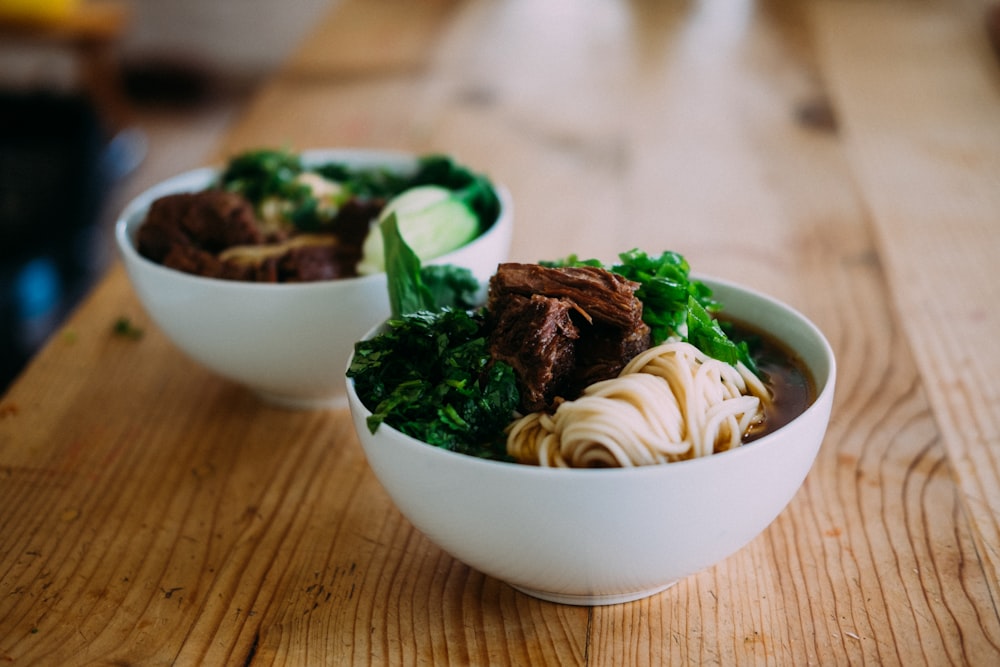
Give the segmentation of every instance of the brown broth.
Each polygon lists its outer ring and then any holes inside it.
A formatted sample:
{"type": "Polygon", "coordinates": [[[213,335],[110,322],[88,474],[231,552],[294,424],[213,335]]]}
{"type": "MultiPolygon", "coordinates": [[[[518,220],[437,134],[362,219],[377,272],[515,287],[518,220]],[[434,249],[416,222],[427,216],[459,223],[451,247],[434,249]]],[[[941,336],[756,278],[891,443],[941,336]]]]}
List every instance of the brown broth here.
{"type": "Polygon", "coordinates": [[[744,437],[744,443],[749,443],[775,431],[798,417],[816,400],[816,384],[801,358],[779,340],[758,328],[743,322],[728,318],[722,322],[726,322],[727,332],[733,340],[747,342],[753,358],[757,364],[763,380],[773,396],[773,402],[765,411],[765,418],[763,423],[752,428],[744,437]]]}

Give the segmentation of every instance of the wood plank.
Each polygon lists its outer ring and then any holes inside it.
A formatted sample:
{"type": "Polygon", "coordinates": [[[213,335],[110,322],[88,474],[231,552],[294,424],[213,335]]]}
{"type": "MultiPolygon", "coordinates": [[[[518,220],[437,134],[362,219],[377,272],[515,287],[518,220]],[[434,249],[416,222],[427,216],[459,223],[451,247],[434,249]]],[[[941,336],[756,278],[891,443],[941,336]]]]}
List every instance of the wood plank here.
{"type": "Polygon", "coordinates": [[[849,155],[877,231],[895,307],[899,310],[948,452],[950,465],[960,487],[963,507],[972,522],[979,556],[985,564],[995,605],[1000,603],[1000,387],[1000,356],[979,354],[995,346],[1000,314],[994,305],[1000,302],[1000,192],[995,185],[1000,174],[1000,72],[979,12],[957,12],[949,3],[922,3],[903,12],[893,3],[817,3],[816,18],[824,24],[820,46],[835,104],[843,118],[849,155]]]}
{"type": "Polygon", "coordinates": [[[433,44],[442,29],[464,3],[460,0],[420,0],[416,2],[401,0],[370,0],[366,2],[336,2],[329,13],[323,17],[305,38],[279,72],[280,78],[324,79],[380,76],[384,73],[415,70],[428,66],[433,53],[433,44]]]}

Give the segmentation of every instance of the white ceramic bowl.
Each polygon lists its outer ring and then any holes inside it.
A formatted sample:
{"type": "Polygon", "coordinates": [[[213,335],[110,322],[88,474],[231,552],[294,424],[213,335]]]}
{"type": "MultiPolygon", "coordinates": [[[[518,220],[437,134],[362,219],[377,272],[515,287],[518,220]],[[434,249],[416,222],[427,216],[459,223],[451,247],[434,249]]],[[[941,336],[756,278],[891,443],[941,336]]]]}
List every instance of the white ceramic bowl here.
{"type": "Polygon", "coordinates": [[[346,383],[354,424],[371,469],[401,512],[432,541],[458,559],[533,596],[556,602],[585,605],[618,603],[646,597],[733,554],[764,530],[791,501],[812,465],[827,428],[835,386],[835,357],[823,334],[801,314],[774,299],[727,282],[705,279],[730,315],[770,332],[801,356],[816,383],[817,399],[803,414],[784,427],[744,447],[707,457],[664,465],[625,469],[552,469],[480,459],[430,446],[383,425],[372,436],[364,421],[370,413],[360,401],[350,380],[346,383]]]}
{"type": "MultiPolygon", "coordinates": [[[[266,284],[205,278],[166,268],[139,255],[134,239],[152,201],[167,194],[205,189],[219,173],[218,169],[206,167],[177,175],[143,192],[124,209],[116,224],[115,239],[133,288],[150,317],[175,345],[192,358],[223,377],[247,386],[269,403],[296,408],[336,407],[345,403],[343,374],[355,341],[390,315],[385,274],[298,284],[266,284]]],[[[513,223],[512,203],[508,192],[501,186],[495,186],[502,204],[499,218],[489,230],[466,246],[427,263],[449,263],[469,268],[484,285],[509,252],[513,223]]],[[[339,161],[360,167],[383,166],[406,171],[414,167],[416,157],[400,153],[368,150],[317,150],[301,152],[305,164],[339,161]]]]}

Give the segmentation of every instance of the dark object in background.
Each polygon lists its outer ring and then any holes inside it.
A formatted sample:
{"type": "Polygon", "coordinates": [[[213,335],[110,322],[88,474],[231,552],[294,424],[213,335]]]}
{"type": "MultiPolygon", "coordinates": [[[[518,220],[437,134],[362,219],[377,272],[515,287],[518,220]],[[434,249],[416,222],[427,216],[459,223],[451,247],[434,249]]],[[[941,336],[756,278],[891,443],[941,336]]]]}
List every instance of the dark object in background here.
{"type": "Polygon", "coordinates": [[[986,33],[990,45],[998,59],[1000,59],[1000,3],[994,2],[987,6],[984,18],[986,33]]]}
{"type": "Polygon", "coordinates": [[[84,97],[43,93],[0,93],[0,391],[4,390],[49,334],[53,332],[93,280],[92,251],[98,217],[108,189],[108,170],[104,164],[106,134],[92,105],[84,97]]]}
{"type": "Polygon", "coordinates": [[[203,103],[219,85],[203,66],[169,58],[148,57],[143,59],[126,62],[122,67],[121,77],[125,92],[133,104],[140,106],[182,108],[203,103]]]}

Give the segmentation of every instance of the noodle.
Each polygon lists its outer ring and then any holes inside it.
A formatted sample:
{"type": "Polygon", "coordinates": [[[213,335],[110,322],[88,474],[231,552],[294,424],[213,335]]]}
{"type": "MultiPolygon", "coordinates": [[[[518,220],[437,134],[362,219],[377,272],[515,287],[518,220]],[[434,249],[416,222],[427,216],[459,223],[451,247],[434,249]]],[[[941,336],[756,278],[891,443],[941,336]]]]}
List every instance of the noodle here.
{"type": "Polygon", "coordinates": [[[591,384],[577,400],[562,402],[553,414],[536,412],[524,416],[508,427],[507,450],[519,462],[552,467],[625,467],[658,464],[704,456],[740,446],[744,435],[753,425],[762,421],[764,406],[771,400],[768,391],[761,381],[741,363],[734,366],[711,358],[687,342],[671,341],[649,349],[632,359],[618,377],[591,384]]]}

